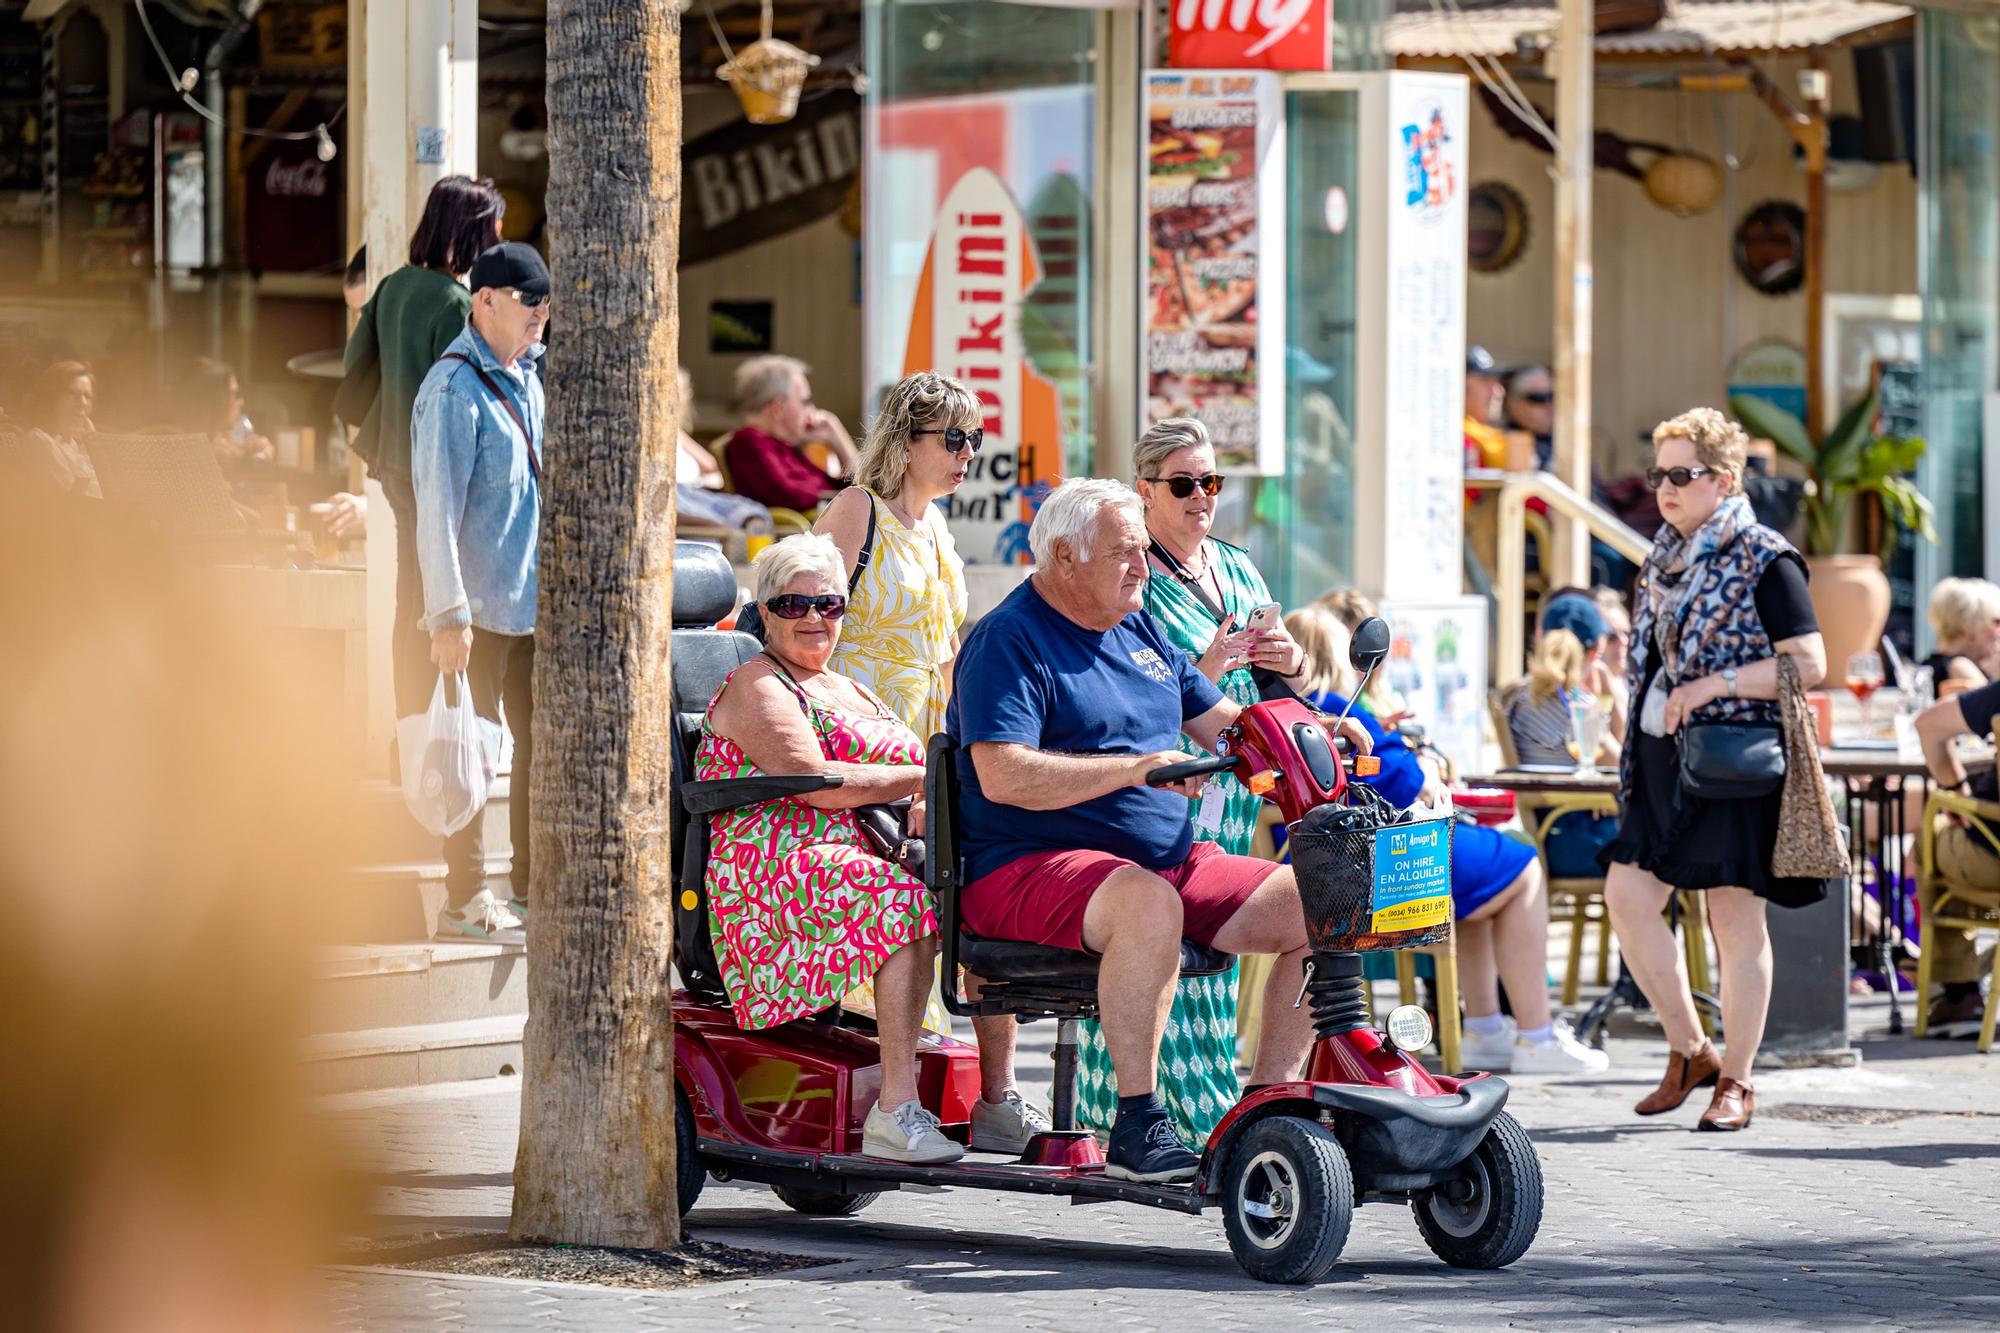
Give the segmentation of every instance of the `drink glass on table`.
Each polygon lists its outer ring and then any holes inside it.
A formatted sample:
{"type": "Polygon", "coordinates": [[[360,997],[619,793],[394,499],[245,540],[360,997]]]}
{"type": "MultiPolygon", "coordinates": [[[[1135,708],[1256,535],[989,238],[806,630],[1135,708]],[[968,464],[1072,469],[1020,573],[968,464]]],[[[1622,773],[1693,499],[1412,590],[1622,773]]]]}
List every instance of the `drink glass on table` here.
{"type": "Polygon", "coordinates": [[[1864,737],[1872,738],[1873,732],[1871,698],[1884,682],[1885,676],[1881,655],[1874,652],[1852,654],[1848,659],[1845,681],[1847,688],[1860,705],[1862,716],[1862,730],[1864,737]]]}
{"type": "Polygon", "coordinates": [[[1566,741],[1567,749],[1576,762],[1578,773],[1591,773],[1595,771],[1609,713],[1601,707],[1594,696],[1582,694],[1573,696],[1570,701],[1570,734],[1566,741]]]}

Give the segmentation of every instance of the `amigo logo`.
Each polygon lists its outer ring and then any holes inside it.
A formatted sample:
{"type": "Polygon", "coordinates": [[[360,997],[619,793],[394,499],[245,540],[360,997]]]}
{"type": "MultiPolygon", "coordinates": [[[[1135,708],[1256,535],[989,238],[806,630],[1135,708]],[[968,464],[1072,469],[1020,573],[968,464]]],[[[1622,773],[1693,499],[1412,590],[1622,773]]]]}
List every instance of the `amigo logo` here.
{"type": "Polygon", "coordinates": [[[1436,827],[1427,831],[1416,833],[1392,831],[1390,835],[1390,855],[1395,856],[1408,856],[1412,851],[1436,849],[1439,844],[1440,835],[1436,827]]]}

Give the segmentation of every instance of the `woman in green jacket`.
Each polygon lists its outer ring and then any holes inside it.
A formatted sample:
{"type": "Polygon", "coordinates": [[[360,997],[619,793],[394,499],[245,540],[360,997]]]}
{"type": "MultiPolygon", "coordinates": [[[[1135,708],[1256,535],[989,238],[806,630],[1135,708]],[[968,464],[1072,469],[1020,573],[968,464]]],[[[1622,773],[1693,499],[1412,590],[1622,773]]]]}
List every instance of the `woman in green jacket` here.
{"type": "Polygon", "coordinates": [[[410,415],[420,385],[433,364],[464,328],[472,305],[463,281],[478,254],[498,242],[504,203],[492,180],[453,175],[441,178],[432,189],[409,249],[409,263],[384,279],[363,309],[345,350],[344,367],[350,380],[378,377],[379,386],[360,421],[353,447],[379,482],[395,518],[397,538],[397,587],[392,648],[396,716],[421,712],[427,705],[435,676],[429,657],[429,637],[418,624],[423,614],[423,594],[415,540],[416,514],[410,464],[410,415]]]}

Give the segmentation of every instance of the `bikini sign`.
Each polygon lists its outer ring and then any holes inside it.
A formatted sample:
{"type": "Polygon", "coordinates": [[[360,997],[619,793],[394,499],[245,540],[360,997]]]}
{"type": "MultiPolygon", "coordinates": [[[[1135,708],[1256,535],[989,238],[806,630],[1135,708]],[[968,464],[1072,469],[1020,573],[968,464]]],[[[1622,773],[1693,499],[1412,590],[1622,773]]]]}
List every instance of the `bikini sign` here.
{"type": "Polygon", "coordinates": [[[999,175],[984,167],[970,170],[955,183],[943,201],[913,303],[903,374],[929,369],[962,380],[977,394],[983,413],[984,445],[969,462],[966,480],[943,504],[957,547],[968,563],[1027,563],[1027,531],[1040,504],[1058,477],[1063,456],[1059,396],[1054,386],[1031,368],[1021,332],[1021,303],[1042,277],[1042,268],[1022,212],[999,175]]]}
{"type": "Polygon", "coordinates": [[[1259,68],[1294,71],[1323,71],[1332,69],[1333,0],[1172,0],[1169,63],[1176,68],[1259,68]]]}

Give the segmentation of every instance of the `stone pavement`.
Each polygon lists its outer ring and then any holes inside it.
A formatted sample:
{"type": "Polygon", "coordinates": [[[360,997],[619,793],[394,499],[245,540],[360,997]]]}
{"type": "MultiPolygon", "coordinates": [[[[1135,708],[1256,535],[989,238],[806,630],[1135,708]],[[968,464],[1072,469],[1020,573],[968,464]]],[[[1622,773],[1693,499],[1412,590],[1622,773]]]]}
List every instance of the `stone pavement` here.
{"type": "MultiPolygon", "coordinates": [[[[1406,1209],[1377,1204],[1360,1210],[1340,1267],[1317,1289],[1277,1288],[1248,1280],[1230,1257],[1217,1214],[1190,1217],[1134,1207],[965,1191],[888,1193],[855,1219],[807,1219],[791,1213],[763,1186],[710,1182],[688,1221],[692,1235],[752,1248],[838,1257],[833,1266],[671,1292],[640,1292],[355,1268],[332,1269],[327,1279],[335,1328],[644,1329],[854,1327],[1072,1329],[1289,1326],[1615,1328],[1694,1323],[1762,1327],[2000,1328],[2000,1053],[1980,1058],[1969,1043],[1864,1040],[1858,1069],[1760,1072],[1758,1122],[1735,1137],[1691,1133],[1702,1099],[1659,1121],[1628,1113],[1663,1065],[1663,1045],[1640,1034],[1612,1040],[1613,1072],[1591,1081],[1516,1077],[1510,1107],[1538,1142],[1548,1186],[1541,1238],[1524,1259],[1502,1273],[1455,1272],[1431,1258],[1406,1209]]],[[[518,1098],[510,1080],[341,1099],[329,1113],[340,1135],[382,1173],[375,1222],[382,1235],[505,1228],[518,1098]]],[[[1051,1023],[1024,1029],[1022,1071],[1045,1096],[1051,1023]]],[[[1857,1013],[1857,1028],[1880,1027],[1880,1008],[1857,1013]]]]}

